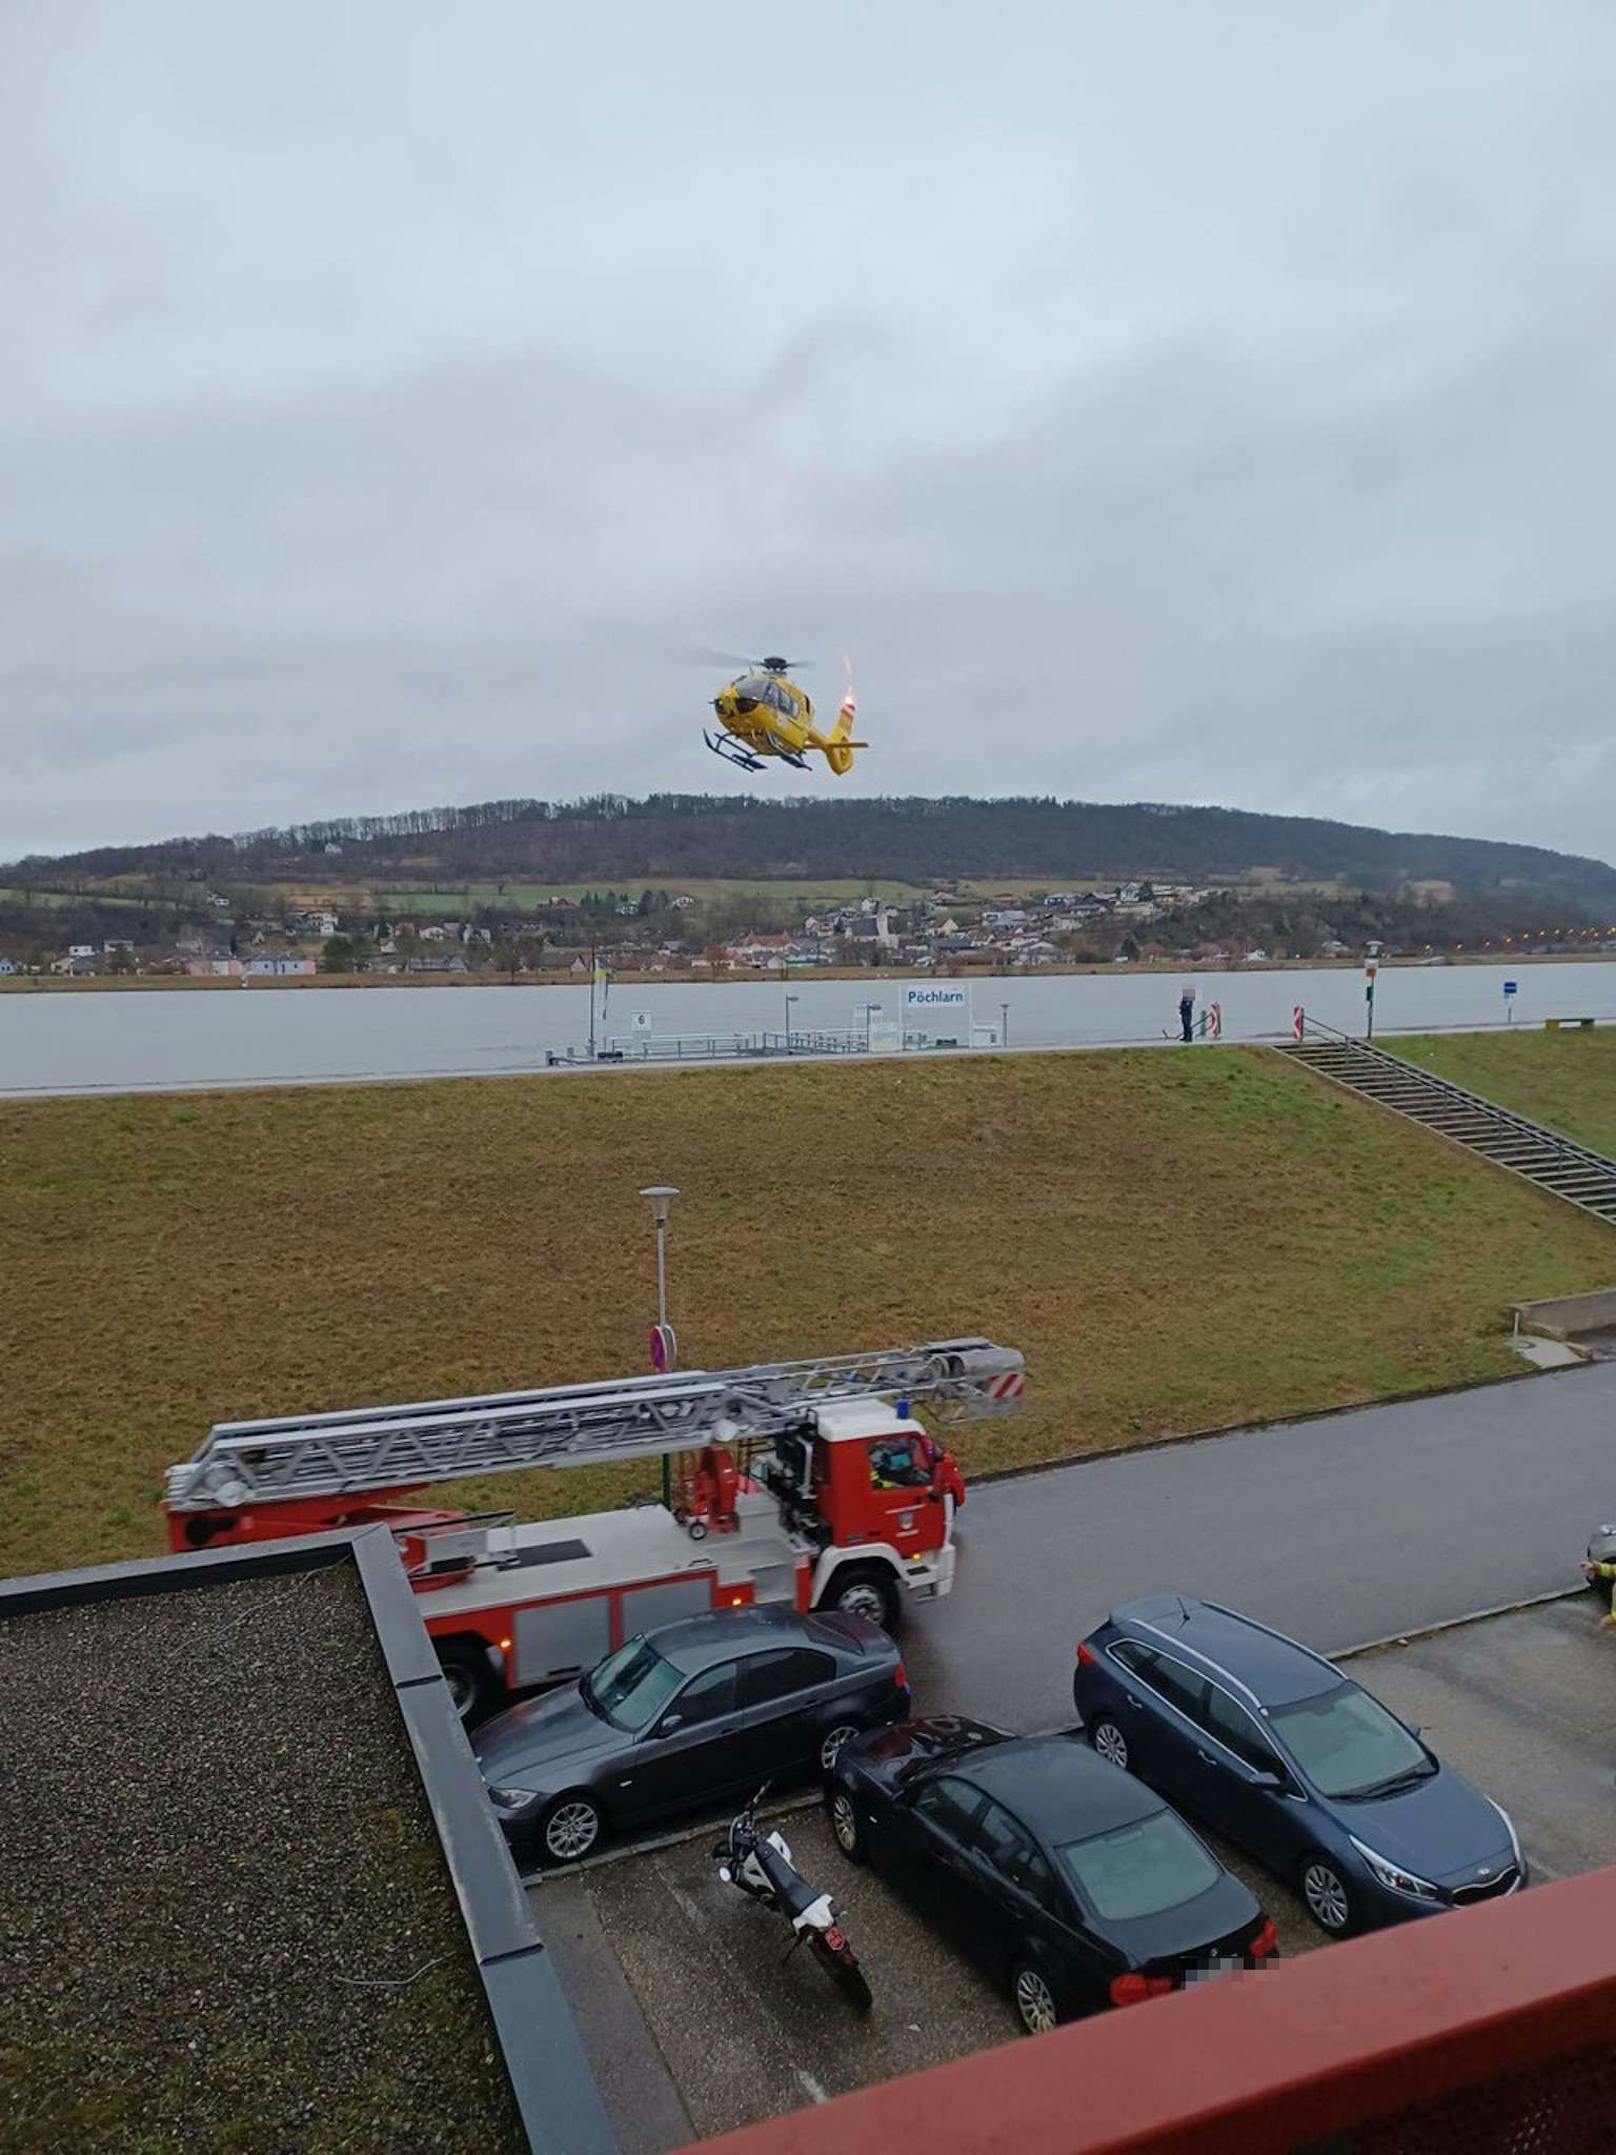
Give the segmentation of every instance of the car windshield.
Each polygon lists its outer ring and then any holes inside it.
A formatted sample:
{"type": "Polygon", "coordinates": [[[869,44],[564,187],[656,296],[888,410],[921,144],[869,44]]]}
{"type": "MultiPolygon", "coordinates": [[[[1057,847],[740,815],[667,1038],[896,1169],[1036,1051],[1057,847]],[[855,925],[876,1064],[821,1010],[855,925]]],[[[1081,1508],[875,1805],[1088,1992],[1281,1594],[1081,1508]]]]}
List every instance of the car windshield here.
{"type": "Polygon", "coordinates": [[[1423,1747],[1377,1700],[1354,1684],[1347,1683],[1294,1705],[1273,1710],[1269,1719],[1314,1787],[1327,1797],[1359,1797],[1386,1792],[1398,1785],[1429,1777],[1437,1768],[1423,1747]]]}
{"type": "Polygon", "coordinates": [[[1139,1821],[1059,1848],[1059,1855],[1083,1898],[1102,1919],[1121,1920],[1149,1917],[1193,1899],[1218,1882],[1219,1865],[1187,1826],[1172,1812],[1165,1809],[1139,1821]]]}
{"type": "Polygon", "coordinates": [[[681,1672],[659,1655],[643,1636],[637,1636],[605,1659],[581,1681],[581,1693],[592,1710],[621,1729],[635,1733],[647,1727],[684,1680],[681,1672]]]}

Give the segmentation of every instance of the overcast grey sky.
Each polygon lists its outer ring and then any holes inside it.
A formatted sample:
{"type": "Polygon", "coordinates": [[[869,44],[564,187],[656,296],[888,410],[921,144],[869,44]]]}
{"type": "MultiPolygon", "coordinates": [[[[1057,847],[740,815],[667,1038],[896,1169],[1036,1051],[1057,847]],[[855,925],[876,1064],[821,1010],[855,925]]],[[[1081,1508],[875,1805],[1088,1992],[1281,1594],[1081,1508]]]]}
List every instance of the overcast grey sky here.
{"type": "Polygon", "coordinates": [[[813,652],[832,692],[852,651],[871,748],[849,788],[1194,800],[1521,839],[1616,857],[1611,510],[1616,406],[1616,8],[1607,0],[798,0],[604,0],[589,9],[523,0],[284,0],[274,10],[50,0],[0,32],[0,855],[443,801],[609,789],[830,791],[828,773],[734,775],[702,749],[707,646],[813,652]]]}

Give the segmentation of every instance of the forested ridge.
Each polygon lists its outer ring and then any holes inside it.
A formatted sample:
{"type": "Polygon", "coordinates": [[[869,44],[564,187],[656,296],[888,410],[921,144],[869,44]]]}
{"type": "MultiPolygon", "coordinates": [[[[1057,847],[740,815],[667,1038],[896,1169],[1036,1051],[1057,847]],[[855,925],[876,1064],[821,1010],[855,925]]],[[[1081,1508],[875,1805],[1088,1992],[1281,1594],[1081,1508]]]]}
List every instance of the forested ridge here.
{"type": "Polygon", "coordinates": [[[662,794],[636,800],[610,794],[565,803],[526,798],[320,821],[236,834],[184,837],[149,845],[99,848],[52,860],[32,858],[0,871],[5,883],[72,888],[118,875],[233,883],[509,876],[560,883],[592,879],[832,877],[880,876],[922,884],[988,877],[1238,879],[1261,867],[1299,881],[1332,881],[1372,891],[1437,880],[1471,892],[1530,889],[1585,904],[1603,916],[1616,909],[1616,867],[1539,847],[1424,833],[1397,833],[1328,820],[1159,803],[1107,804],[1040,798],[841,797],[781,802],[725,796],[662,794]]]}

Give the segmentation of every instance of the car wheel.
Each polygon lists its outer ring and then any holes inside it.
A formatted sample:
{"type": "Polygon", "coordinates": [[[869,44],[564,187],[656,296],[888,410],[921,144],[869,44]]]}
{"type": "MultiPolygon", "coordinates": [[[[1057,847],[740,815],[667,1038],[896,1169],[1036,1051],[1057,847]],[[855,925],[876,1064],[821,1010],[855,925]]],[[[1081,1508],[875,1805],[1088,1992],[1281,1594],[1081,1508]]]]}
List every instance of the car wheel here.
{"type": "Polygon", "coordinates": [[[1123,1731],[1112,1721],[1101,1717],[1087,1732],[1089,1742],[1099,1756],[1122,1770],[1128,1770],[1130,1763],[1129,1747],[1123,1731]]]}
{"type": "Polygon", "coordinates": [[[579,1861],[591,1852],[600,1838],[603,1822],[599,1806],[592,1797],[580,1791],[573,1791],[556,1799],[545,1813],[539,1836],[542,1851],[552,1862],[567,1863],[579,1861]]]}
{"type": "Polygon", "coordinates": [[[819,1750],[820,1769],[828,1775],[845,1745],[861,1733],[859,1725],[849,1722],[839,1722],[827,1731],[821,1742],[819,1750]]]}
{"type": "Polygon", "coordinates": [[[493,1683],[486,1652],[481,1647],[465,1642],[452,1642],[438,1648],[438,1656],[452,1705],[463,1724],[468,1724],[478,1717],[490,1698],[493,1683]]]}
{"type": "Polygon", "coordinates": [[[1024,2032],[1033,2035],[1049,2032],[1065,2017],[1057,1994],[1049,1979],[1038,1965],[1030,1960],[1018,1959],[1011,1969],[1010,1982],[1012,1998],[1018,2018],[1024,2032]]]}
{"type": "Polygon", "coordinates": [[[835,1574],[819,1606],[831,1608],[841,1613],[863,1616],[877,1623],[890,1633],[896,1631],[900,1612],[899,1590],[889,1571],[879,1564],[845,1566],[835,1574]]]}
{"type": "Polygon", "coordinates": [[[833,1836],[841,1853],[852,1863],[861,1864],[868,1860],[868,1844],[864,1826],[858,1815],[853,1797],[845,1788],[837,1787],[830,1794],[828,1808],[833,1836]]]}
{"type": "Polygon", "coordinates": [[[1343,1937],[1352,1930],[1356,1921],[1356,1911],[1346,1883],[1333,1862],[1322,1856],[1314,1855],[1304,1860],[1300,1876],[1302,1896],[1315,1922],[1330,1936],[1343,1937]]]}

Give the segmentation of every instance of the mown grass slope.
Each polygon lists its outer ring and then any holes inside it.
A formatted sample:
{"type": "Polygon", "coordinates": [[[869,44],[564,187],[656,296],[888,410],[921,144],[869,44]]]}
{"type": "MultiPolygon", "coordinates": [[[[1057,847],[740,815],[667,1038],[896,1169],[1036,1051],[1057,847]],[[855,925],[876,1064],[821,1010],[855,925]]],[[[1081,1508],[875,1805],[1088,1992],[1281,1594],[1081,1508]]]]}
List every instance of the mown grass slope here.
{"type": "Polygon", "coordinates": [[[1398,1039],[1388,1045],[1405,1059],[1612,1156],[1616,1156],[1616,1027],[1588,1031],[1539,1029],[1398,1039]]]}
{"type": "MultiPolygon", "coordinates": [[[[154,1500],[163,1466],[191,1451],[212,1420],[639,1371],[655,1282],[644,1183],[680,1185],[672,1233],[672,1309],[688,1363],[712,1366],[982,1330],[1026,1351],[1029,1411],[967,1436],[963,1454],[977,1468],[1104,1449],[1161,1433],[1307,1410],[1502,1372],[1507,1303],[1609,1283],[1616,1240],[1598,1224],[1263,1051],[1152,1052],[583,1076],[0,1105],[0,1573],[120,1557],[161,1545],[154,1500]]],[[[579,1510],[651,1482],[642,1468],[501,1477],[479,1495],[526,1509],[579,1510]]]]}

